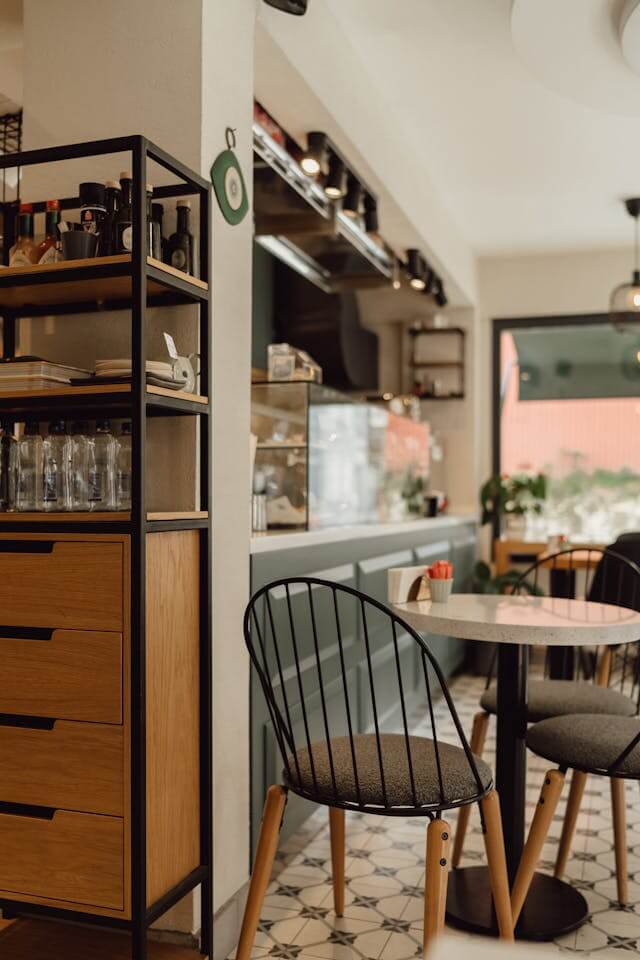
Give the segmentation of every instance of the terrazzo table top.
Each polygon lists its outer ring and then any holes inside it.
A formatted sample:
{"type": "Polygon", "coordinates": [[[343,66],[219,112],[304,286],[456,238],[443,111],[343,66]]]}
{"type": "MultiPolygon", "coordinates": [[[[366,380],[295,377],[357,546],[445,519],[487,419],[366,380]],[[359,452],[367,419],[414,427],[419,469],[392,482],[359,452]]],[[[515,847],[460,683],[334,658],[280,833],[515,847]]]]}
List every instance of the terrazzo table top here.
{"type": "Polygon", "coordinates": [[[631,642],[640,639],[640,613],[628,608],[582,600],[544,597],[462,594],[452,594],[448,602],[416,601],[394,604],[393,610],[417,631],[474,640],[518,644],[554,646],[569,646],[615,644],[631,642]]]}

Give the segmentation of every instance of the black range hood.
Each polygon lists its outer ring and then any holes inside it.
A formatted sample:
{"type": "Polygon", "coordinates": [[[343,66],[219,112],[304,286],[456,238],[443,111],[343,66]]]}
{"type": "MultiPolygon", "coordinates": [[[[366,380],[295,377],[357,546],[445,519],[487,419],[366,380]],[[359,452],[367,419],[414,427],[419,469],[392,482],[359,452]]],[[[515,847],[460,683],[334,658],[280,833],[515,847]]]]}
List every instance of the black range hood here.
{"type": "Polygon", "coordinates": [[[389,284],[393,276],[394,260],[384,245],[365,231],[358,220],[342,212],[325,194],[323,189],[306,173],[288,150],[273,139],[260,123],[253,121],[255,239],[262,247],[326,293],[337,293],[389,284]]]}
{"type": "MultiPolygon", "coordinates": [[[[362,326],[356,295],[353,291],[327,294],[281,264],[277,262],[275,289],[275,322],[278,338],[308,352],[322,366],[324,383],[342,391],[376,391],[378,387],[378,335],[362,326]]],[[[344,267],[348,271],[354,268],[348,264],[344,267]]]]}

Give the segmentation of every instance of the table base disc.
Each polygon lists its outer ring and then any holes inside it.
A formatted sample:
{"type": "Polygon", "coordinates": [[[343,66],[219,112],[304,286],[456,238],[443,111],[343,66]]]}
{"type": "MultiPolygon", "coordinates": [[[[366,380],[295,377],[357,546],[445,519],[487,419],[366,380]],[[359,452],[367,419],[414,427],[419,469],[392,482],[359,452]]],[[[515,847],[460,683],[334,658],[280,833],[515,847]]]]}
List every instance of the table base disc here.
{"type": "MultiPolygon", "coordinates": [[[[536,872],[515,932],[516,939],[534,941],[548,941],[572,931],[585,922],[590,914],[585,898],[576,890],[565,882],[536,872]]],[[[494,916],[487,868],[478,866],[452,870],[449,875],[446,911],[446,922],[456,928],[480,934],[498,936],[494,916]]]]}

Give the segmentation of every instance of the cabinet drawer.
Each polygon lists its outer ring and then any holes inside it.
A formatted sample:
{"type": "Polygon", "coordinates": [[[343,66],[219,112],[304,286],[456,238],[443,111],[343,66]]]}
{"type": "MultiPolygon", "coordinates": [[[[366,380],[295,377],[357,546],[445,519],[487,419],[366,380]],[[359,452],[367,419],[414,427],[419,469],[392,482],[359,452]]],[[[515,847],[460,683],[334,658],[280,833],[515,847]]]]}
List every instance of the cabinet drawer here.
{"type": "Polygon", "coordinates": [[[122,722],[122,634],[58,630],[42,634],[50,639],[37,639],[37,631],[14,630],[18,636],[11,636],[11,630],[3,628],[0,633],[0,713],[71,720],[118,724],[122,722]]]}
{"type": "Polygon", "coordinates": [[[115,818],[57,810],[51,819],[0,812],[0,890],[8,893],[114,909],[123,909],[123,868],[124,862],[123,839],[123,821],[115,818]]]}
{"type": "Polygon", "coordinates": [[[62,627],[93,630],[123,630],[123,544],[97,541],[64,541],[17,539],[0,539],[0,606],[2,621],[5,625],[35,627],[62,627]]]}
{"type": "Polygon", "coordinates": [[[122,726],[56,721],[51,729],[0,725],[0,802],[51,807],[117,816],[123,816],[123,730],[122,726]]]}

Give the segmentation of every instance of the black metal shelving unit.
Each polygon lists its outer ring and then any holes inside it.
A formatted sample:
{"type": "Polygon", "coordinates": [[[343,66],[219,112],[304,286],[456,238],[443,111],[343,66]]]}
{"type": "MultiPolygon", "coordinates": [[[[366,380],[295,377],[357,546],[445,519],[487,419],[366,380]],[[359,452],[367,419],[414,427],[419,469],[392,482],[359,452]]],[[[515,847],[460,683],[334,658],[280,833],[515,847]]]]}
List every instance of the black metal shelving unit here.
{"type": "Polygon", "coordinates": [[[446,400],[465,399],[465,351],[466,331],[461,327],[424,327],[410,328],[409,333],[411,340],[411,357],[409,363],[415,378],[417,371],[429,371],[441,373],[448,370],[456,372],[457,385],[453,390],[440,394],[415,389],[416,394],[420,399],[441,401],[446,400]],[[455,350],[456,355],[446,359],[424,360],[418,360],[416,356],[418,340],[423,337],[435,337],[455,339],[457,343],[455,350]]]}
{"type": "MultiPolygon", "coordinates": [[[[21,318],[129,309],[131,313],[132,380],[129,389],[85,388],[72,395],[69,390],[7,396],[0,391],[0,420],[12,424],[28,418],[121,416],[132,421],[132,507],[129,515],[88,514],[85,519],[46,515],[27,517],[0,513],[0,533],[125,533],[131,540],[131,859],[131,920],[97,915],[2,898],[0,906],[6,916],[30,914],[115,928],[131,933],[131,960],[146,960],[149,926],[198,885],[202,887],[201,954],[211,956],[213,931],[212,730],[212,697],[211,580],[212,558],[209,402],[211,357],[210,227],[211,189],[209,182],[141,135],[136,135],[22,152],[0,156],[0,171],[121,153],[130,154],[133,177],[133,247],[130,255],[30,268],[23,271],[0,270],[0,316],[2,320],[2,356],[15,356],[21,318]],[[200,866],[154,903],[147,905],[146,688],[146,610],[145,599],[147,534],[171,530],[198,530],[200,534],[200,800],[200,866]],[[197,416],[199,420],[199,511],[168,515],[147,513],[145,460],[147,417],[197,416]],[[201,363],[199,400],[149,391],[146,383],[147,307],[183,305],[197,306],[201,363]],[[179,273],[148,257],[146,230],[146,188],[148,162],[153,161],[178,180],[154,191],[154,199],[193,195],[199,202],[199,280],[179,273]]],[[[17,205],[0,204],[5,229],[4,258],[7,264],[17,205]]],[[[62,209],[79,208],[77,196],[61,200],[62,209]]],[[[32,204],[35,212],[45,209],[45,201],[32,204]]]]}

